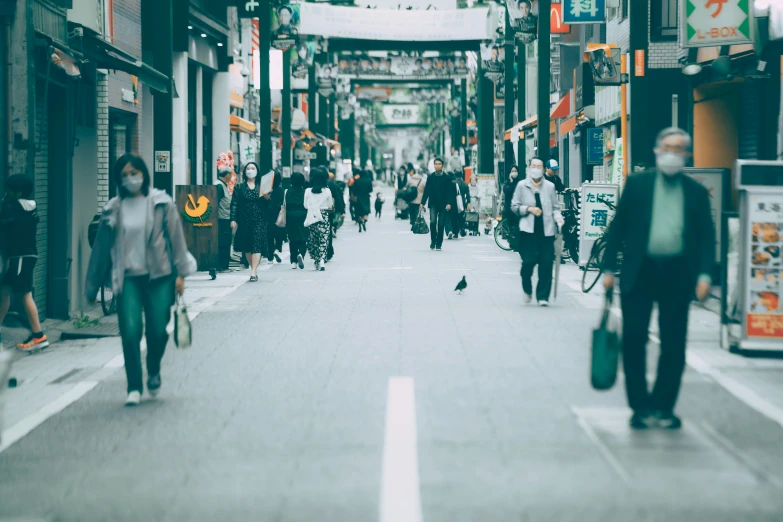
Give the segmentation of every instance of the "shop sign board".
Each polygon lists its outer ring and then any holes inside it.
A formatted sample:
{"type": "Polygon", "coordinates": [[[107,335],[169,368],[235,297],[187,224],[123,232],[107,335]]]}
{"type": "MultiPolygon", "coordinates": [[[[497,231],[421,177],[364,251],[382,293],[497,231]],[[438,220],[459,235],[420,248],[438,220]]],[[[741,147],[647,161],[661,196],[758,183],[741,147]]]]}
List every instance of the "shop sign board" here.
{"type": "Polygon", "coordinates": [[[720,263],[721,253],[722,214],[724,207],[724,200],[727,195],[725,189],[726,185],[729,181],[730,170],[726,169],[716,169],[686,168],[685,174],[697,181],[707,189],[710,200],[710,208],[714,223],[716,232],[716,263],[720,263]]]}
{"type": "Polygon", "coordinates": [[[171,151],[155,151],[155,172],[164,173],[171,172],[171,151]]]}
{"type": "Polygon", "coordinates": [[[605,22],[606,12],[606,0],[563,0],[563,22],[567,24],[599,24],[605,22]]]}
{"type": "Polygon", "coordinates": [[[599,126],[621,118],[621,88],[618,86],[595,86],[595,124],[599,126]]]}
{"type": "Polygon", "coordinates": [[[582,185],[581,200],[581,216],[579,246],[579,266],[586,266],[594,243],[605,234],[616,212],[602,202],[607,202],[616,207],[619,199],[619,185],[609,184],[586,183],[582,185]]]}
{"type": "Polygon", "coordinates": [[[377,104],[377,125],[424,125],[428,123],[428,106],[424,104],[377,104]]]}
{"type": "Polygon", "coordinates": [[[748,44],[753,44],[753,0],[682,0],[680,4],[680,42],[683,47],[714,47],[727,45],[748,44]]]}
{"type": "Polygon", "coordinates": [[[217,187],[213,185],[177,185],[175,189],[175,201],[181,216],[186,243],[189,251],[197,260],[199,272],[218,268],[218,233],[216,204],[217,200],[217,187]]]}
{"type": "Polygon", "coordinates": [[[597,128],[590,128],[586,129],[587,141],[587,165],[598,165],[602,164],[604,155],[603,150],[603,129],[595,127],[597,128]]]}

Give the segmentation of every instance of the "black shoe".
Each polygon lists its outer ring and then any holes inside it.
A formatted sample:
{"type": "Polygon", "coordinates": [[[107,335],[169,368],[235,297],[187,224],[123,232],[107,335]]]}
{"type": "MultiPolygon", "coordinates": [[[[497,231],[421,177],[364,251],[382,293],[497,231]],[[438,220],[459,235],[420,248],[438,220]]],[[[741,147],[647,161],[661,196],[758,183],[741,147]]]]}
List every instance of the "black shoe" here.
{"type": "Polygon", "coordinates": [[[652,424],[653,419],[650,413],[646,411],[638,411],[633,414],[631,418],[629,423],[631,428],[635,430],[644,430],[650,428],[652,424]]]}
{"type": "Polygon", "coordinates": [[[658,427],[663,429],[676,430],[680,429],[682,426],[682,422],[680,418],[673,414],[673,412],[663,412],[659,411],[654,413],[654,419],[656,422],[658,427]]]}
{"type": "Polygon", "coordinates": [[[430,245],[430,249],[432,250],[435,250],[436,246],[435,243],[431,243],[430,245]]]}
{"type": "Polygon", "coordinates": [[[299,269],[303,269],[305,268],[302,254],[298,254],[297,259],[297,265],[299,269]]]}
{"type": "Polygon", "coordinates": [[[442,246],[438,245],[438,247],[437,245],[435,249],[436,251],[440,251],[442,250],[442,246]]]}
{"type": "Polygon", "coordinates": [[[147,384],[147,388],[150,394],[154,397],[158,394],[161,387],[161,378],[159,373],[158,375],[154,375],[149,377],[147,384]]]}
{"type": "Polygon", "coordinates": [[[276,263],[281,263],[282,261],[278,254],[276,252],[273,256],[276,263]]]}
{"type": "Polygon", "coordinates": [[[216,278],[217,273],[215,269],[210,269],[209,271],[209,275],[211,279],[211,280],[215,280],[216,278]]]}
{"type": "Polygon", "coordinates": [[[453,240],[454,239],[454,235],[450,233],[451,234],[449,234],[447,239],[449,240],[453,240]]]}

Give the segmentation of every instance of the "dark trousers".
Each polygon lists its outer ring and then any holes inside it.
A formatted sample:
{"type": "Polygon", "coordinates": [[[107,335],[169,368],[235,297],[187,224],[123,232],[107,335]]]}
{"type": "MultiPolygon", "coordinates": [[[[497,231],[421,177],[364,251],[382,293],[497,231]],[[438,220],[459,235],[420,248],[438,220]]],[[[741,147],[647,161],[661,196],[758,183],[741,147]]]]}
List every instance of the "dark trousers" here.
{"type": "Polygon", "coordinates": [[[274,223],[270,223],[267,227],[267,232],[268,254],[267,259],[272,262],[275,252],[282,251],[283,243],[283,235],[285,231],[284,229],[279,227],[274,223]]]}
{"type": "Polygon", "coordinates": [[[333,240],[334,222],[335,217],[335,213],[333,210],[328,212],[328,216],[329,230],[327,251],[326,256],[326,261],[331,260],[334,255],[333,240]]]}
{"type": "Polygon", "coordinates": [[[230,224],[230,220],[222,219],[218,219],[218,268],[221,270],[228,270],[229,266],[232,240],[232,232],[230,224]]]}
{"type": "Polygon", "coordinates": [[[552,285],[552,274],[555,255],[554,248],[554,236],[549,237],[532,233],[520,232],[520,254],[522,261],[521,273],[523,291],[528,295],[532,295],[532,275],[537,264],[538,266],[538,281],[536,289],[536,300],[548,302],[552,285]]]}
{"type": "Polygon", "coordinates": [[[672,413],[676,402],[686,361],[685,353],[688,317],[693,288],[689,281],[687,266],[685,258],[653,259],[648,257],[643,264],[638,276],[638,282],[632,290],[621,295],[623,319],[623,363],[627,396],[630,408],[636,412],[650,409],[672,413]],[[654,302],[658,303],[660,340],[660,353],[655,384],[651,395],[646,378],[646,349],[650,319],[654,302]]]}
{"type": "Polygon", "coordinates": [[[450,215],[451,231],[454,235],[458,235],[464,230],[465,214],[461,212],[460,213],[458,209],[454,208],[449,212],[450,215]]]}
{"type": "Polygon", "coordinates": [[[381,218],[382,210],[380,209],[376,209],[376,216],[377,218],[381,218]]]}
{"type": "Polygon", "coordinates": [[[306,253],[306,241],[301,241],[289,240],[290,260],[292,264],[296,263],[298,258],[296,257],[300,254],[304,257],[306,253]]]}
{"type": "Polygon", "coordinates": [[[443,243],[447,214],[446,209],[433,209],[429,209],[430,217],[430,224],[431,242],[435,244],[436,247],[441,247],[443,243]]]}
{"type": "Polygon", "coordinates": [[[146,333],[147,349],[146,362],[149,376],[160,374],[161,361],[164,354],[169,335],[166,328],[169,321],[174,300],[175,278],[171,276],[150,281],[148,276],[134,277],[125,276],[122,293],[118,297],[118,320],[123,349],[128,392],[135,391],[143,391],[140,345],[142,334],[146,333]]]}
{"type": "Polygon", "coordinates": [[[414,203],[410,203],[408,208],[409,214],[409,219],[412,228],[418,218],[420,205],[414,203]]]}

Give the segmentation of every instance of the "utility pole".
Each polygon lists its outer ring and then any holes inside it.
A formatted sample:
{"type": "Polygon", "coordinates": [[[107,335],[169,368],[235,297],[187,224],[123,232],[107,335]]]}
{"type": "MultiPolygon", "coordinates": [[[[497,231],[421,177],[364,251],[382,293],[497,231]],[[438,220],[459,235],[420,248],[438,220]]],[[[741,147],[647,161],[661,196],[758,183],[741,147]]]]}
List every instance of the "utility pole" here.
{"type": "Polygon", "coordinates": [[[545,164],[549,160],[550,150],[550,70],[551,66],[550,59],[550,20],[549,16],[551,5],[551,0],[539,0],[538,25],[538,110],[537,136],[538,148],[537,155],[545,164]]]}
{"type": "Polygon", "coordinates": [[[484,75],[480,67],[479,74],[477,95],[478,99],[477,119],[478,157],[478,174],[489,175],[494,174],[494,91],[495,87],[493,82],[484,75]]]}
{"type": "Polygon", "coordinates": [[[284,177],[290,176],[291,172],[291,152],[292,148],[291,135],[291,73],[290,52],[283,52],[283,85],[282,94],[281,117],[282,140],[281,153],[281,163],[284,173],[284,177]]]}
{"type": "MultiPolygon", "coordinates": [[[[504,62],[505,66],[504,81],[504,131],[511,128],[514,124],[514,93],[515,35],[511,23],[510,17],[506,8],[505,41],[505,57],[504,62]]],[[[506,142],[504,138],[504,158],[505,172],[499,172],[499,182],[501,185],[505,182],[508,170],[515,161],[514,156],[514,145],[510,139],[506,142]]]]}
{"type": "Polygon", "coordinates": [[[463,78],[461,81],[460,90],[460,109],[461,113],[460,118],[460,129],[461,143],[464,148],[464,162],[466,166],[470,166],[469,137],[467,126],[468,111],[467,80],[463,78]]]}
{"type": "MultiPolygon", "coordinates": [[[[652,165],[652,146],[648,129],[648,90],[646,76],[637,76],[631,73],[630,78],[631,100],[630,115],[630,147],[623,150],[627,157],[623,159],[629,166],[628,170],[629,174],[633,174],[635,165],[652,165]]],[[[630,12],[630,52],[631,60],[635,60],[637,53],[643,54],[643,67],[647,71],[648,41],[648,17],[647,2],[629,2],[630,12]]]]}
{"type": "MultiPolygon", "coordinates": [[[[526,119],[526,48],[524,44],[520,43],[518,47],[516,59],[517,59],[517,80],[518,86],[517,101],[518,105],[517,110],[517,118],[520,123],[526,119]]],[[[524,130],[520,130],[520,138],[517,144],[517,164],[520,170],[520,175],[524,175],[526,163],[526,148],[524,134],[524,130]]]]}
{"type": "Polygon", "coordinates": [[[271,96],[269,72],[270,66],[269,59],[271,35],[271,9],[267,6],[259,11],[259,51],[260,57],[259,117],[260,137],[260,144],[258,158],[259,167],[261,172],[267,172],[272,169],[273,160],[272,155],[271,120],[271,96]]]}

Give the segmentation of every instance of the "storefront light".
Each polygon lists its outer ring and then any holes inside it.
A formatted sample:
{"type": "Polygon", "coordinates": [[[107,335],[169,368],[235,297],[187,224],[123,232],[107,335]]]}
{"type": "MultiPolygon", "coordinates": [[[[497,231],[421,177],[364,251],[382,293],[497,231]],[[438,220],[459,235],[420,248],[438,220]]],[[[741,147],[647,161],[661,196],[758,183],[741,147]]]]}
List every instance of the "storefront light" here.
{"type": "Polygon", "coordinates": [[[702,70],[702,66],[698,64],[687,64],[682,69],[682,73],[687,76],[694,76],[699,74],[702,70]]]}
{"type": "Polygon", "coordinates": [[[201,33],[201,37],[204,38],[208,37],[207,36],[207,34],[205,33],[201,33]]]}

